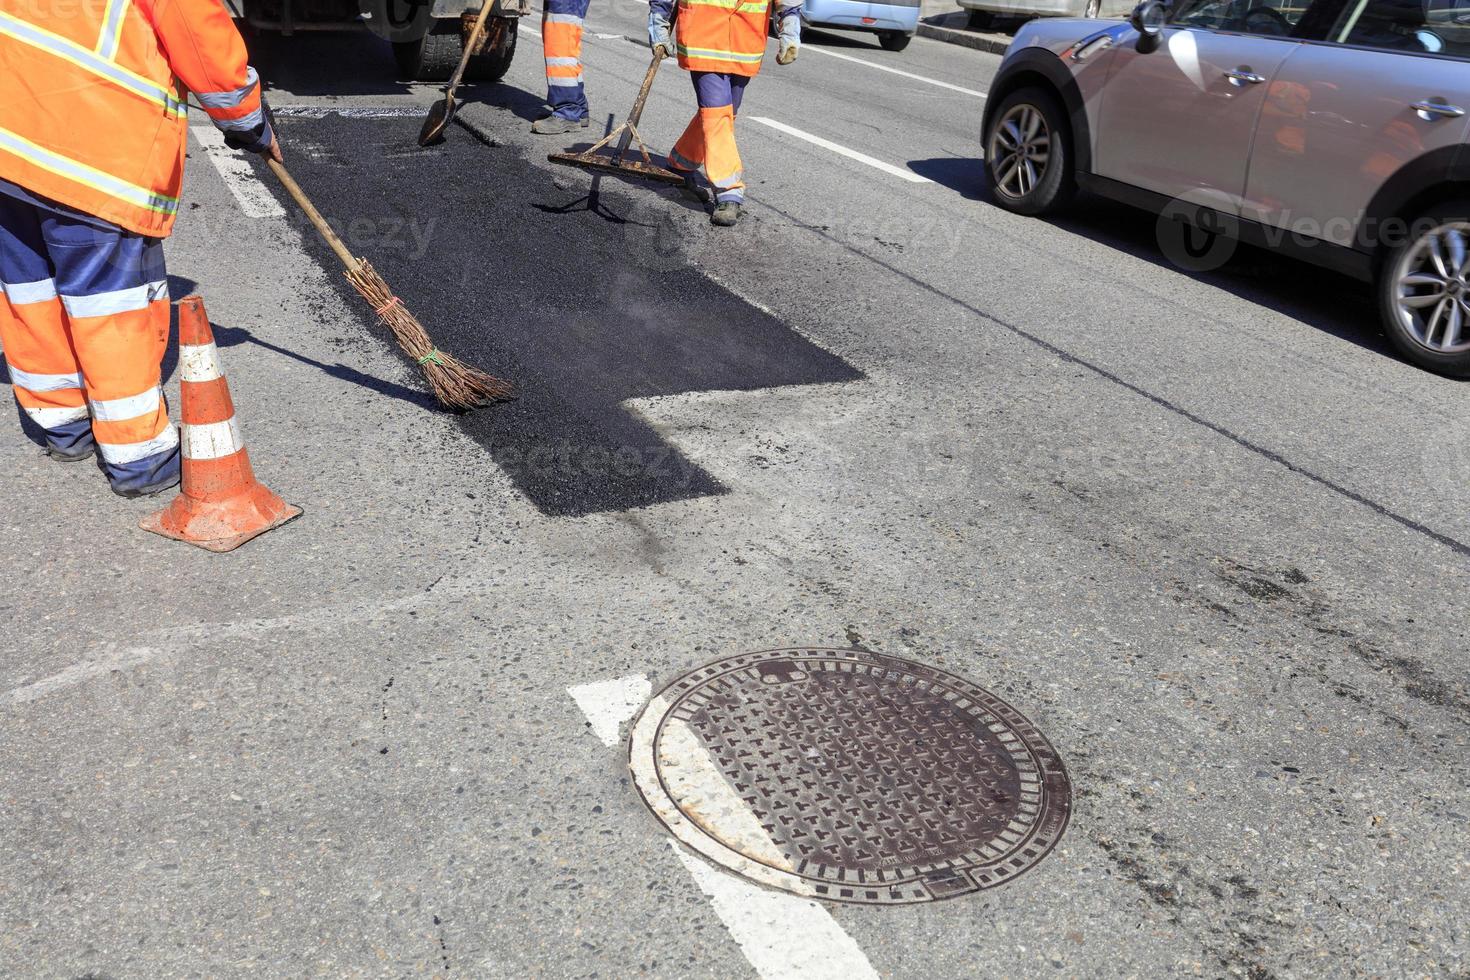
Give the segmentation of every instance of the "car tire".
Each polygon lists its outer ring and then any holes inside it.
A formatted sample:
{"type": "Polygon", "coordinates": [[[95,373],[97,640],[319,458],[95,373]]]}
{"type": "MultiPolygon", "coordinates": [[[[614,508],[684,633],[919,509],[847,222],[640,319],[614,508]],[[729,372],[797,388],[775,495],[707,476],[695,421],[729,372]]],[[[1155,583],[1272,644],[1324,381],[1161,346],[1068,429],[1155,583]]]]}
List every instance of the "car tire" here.
{"type": "Polygon", "coordinates": [[[912,36],[899,30],[879,33],[879,43],[883,50],[897,52],[904,50],[910,43],[912,36]]]}
{"type": "Polygon", "coordinates": [[[1047,89],[1032,86],[1019,89],[1006,96],[994,113],[984,143],[987,179],[993,203],[1006,210],[1025,215],[1042,215],[1057,211],[1068,203],[1076,191],[1070,122],[1058,98],[1047,89]]]}
{"type": "Polygon", "coordinates": [[[1457,377],[1470,376],[1470,200],[1455,200],[1435,208],[1410,223],[1405,239],[1386,254],[1376,282],[1382,324],[1393,346],[1410,362],[1434,372],[1457,377]]]}

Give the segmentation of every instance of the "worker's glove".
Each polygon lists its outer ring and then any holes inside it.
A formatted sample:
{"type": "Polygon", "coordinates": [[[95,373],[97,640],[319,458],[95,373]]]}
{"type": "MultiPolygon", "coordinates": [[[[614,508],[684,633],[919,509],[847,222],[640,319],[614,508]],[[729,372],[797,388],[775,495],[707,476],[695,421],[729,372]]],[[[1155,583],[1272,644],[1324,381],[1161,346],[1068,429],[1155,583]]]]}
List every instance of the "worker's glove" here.
{"type": "Polygon", "coordinates": [[[232,149],[255,153],[270,157],[279,161],[281,158],[274,131],[272,111],[263,93],[261,97],[261,119],[252,129],[225,129],[223,133],[225,144],[232,149]]]}
{"type": "Polygon", "coordinates": [[[648,33],[651,47],[653,51],[660,59],[668,57],[674,49],[671,37],[671,23],[662,12],[651,6],[649,16],[648,33]]]}
{"type": "Polygon", "coordinates": [[[796,60],[800,45],[800,16],[793,14],[781,19],[777,65],[787,66],[796,60]]]}

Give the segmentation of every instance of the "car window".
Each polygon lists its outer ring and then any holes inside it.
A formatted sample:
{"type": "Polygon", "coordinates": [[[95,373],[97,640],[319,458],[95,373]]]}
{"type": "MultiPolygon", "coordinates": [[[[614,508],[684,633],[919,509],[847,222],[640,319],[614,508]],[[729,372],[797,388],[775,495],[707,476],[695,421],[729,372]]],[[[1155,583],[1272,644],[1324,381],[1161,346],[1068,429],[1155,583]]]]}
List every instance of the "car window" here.
{"type": "Polygon", "coordinates": [[[1330,37],[1335,42],[1387,50],[1470,58],[1470,0],[1354,0],[1347,5],[1330,37]]]}
{"type": "Polygon", "coordinates": [[[1198,28],[1266,36],[1297,37],[1297,30],[1313,0],[1183,0],[1175,5],[1169,20],[1170,26],[1198,28]]]}

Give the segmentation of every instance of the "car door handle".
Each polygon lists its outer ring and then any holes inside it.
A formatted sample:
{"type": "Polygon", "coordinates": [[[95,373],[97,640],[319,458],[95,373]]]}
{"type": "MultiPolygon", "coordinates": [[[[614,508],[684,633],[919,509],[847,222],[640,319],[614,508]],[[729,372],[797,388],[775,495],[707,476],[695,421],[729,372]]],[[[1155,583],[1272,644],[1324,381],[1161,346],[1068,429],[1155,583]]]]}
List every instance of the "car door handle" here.
{"type": "Polygon", "coordinates": [[[1258,84],[1266,81],[1265,76],[1256,73],[1247,66],[1242,66],[1237,69],[1227,70],[1223,73],[1226,78],[1230,79],[1232,84],[1243,86],[1247,84],[1258,84]]]}
{"type": "Polygon", "coordinates": [[[1426,100],[1412,104],[1411,108],[1417,111],[1420,116],[1427,121],[1431,121],[1437,117],[1457,118],[1466,115],[1466,110],[1461,107],[1444,103],[1426,100]]]}

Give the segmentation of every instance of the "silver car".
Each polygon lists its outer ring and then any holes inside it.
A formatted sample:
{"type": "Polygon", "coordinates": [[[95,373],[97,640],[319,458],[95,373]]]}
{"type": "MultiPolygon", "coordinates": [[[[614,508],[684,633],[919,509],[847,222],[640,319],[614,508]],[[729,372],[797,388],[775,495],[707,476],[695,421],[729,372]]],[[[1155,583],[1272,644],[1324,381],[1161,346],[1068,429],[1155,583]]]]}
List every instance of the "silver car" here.
{"type": "Polygon", "coordinates": [[[1266,246],[1374,283],[1384,327],[1397,349],[1420,366],[1448,374],[1470,375],[1470,123],[1470,0],[1179,0],[1171,5],[1144,0],[1127,24],[1047,20],[1026,25],[1012,43],[989,95],[983,128],[988,180],[995,203],[1019,214],[1040,215],[1061,208],[1079,187],[1163,214],[1214,242],[1238,240],[1266,246]]]}

